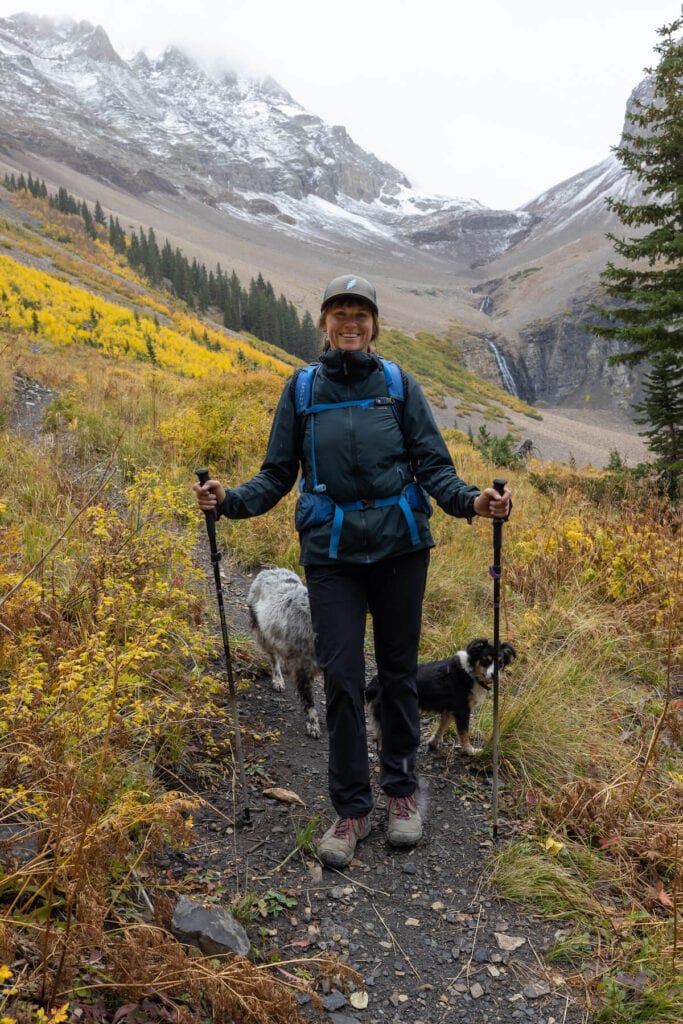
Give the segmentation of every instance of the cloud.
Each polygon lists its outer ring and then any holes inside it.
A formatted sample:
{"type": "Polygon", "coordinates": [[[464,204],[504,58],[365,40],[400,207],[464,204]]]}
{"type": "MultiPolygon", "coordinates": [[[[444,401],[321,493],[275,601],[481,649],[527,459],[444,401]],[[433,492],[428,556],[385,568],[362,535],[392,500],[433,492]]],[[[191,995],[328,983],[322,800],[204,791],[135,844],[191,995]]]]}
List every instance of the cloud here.
{"type": "MultiPolygon", "coordinates": [[[[360,5],[324,5],[315,0],[194,0],[193,4],[155,0],[28,0],[28,9],[36,13],[70,16],[103,24],[117,50],[128,58],[141,48],[155,56],[173,42],[215,70],[229,67],[259,76],[270,74],[301,104],[325,120],[345,126],[360,145],[397,166],[424,189],[444,194],[473,196],[490,206],[514,208],[557,182],[605,158],[619,138],[627,96],[641,79],[643,66],[655,61],[656,28],[678,16],[678,3],[665,0],[577,0],[563,7],[540,0],[519,0],[513,5],[500,0],[445,4],[442,0],[374,0],[360,5]]],[[[14,2],[0,0],[0,17],[15,12],[14,2]]]]}

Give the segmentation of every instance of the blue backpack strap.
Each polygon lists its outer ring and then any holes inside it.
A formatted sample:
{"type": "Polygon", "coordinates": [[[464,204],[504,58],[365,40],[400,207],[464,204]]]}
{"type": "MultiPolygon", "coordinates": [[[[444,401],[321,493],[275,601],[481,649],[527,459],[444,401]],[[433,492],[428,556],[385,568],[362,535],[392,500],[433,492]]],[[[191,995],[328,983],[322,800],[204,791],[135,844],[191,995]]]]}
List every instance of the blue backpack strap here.
{"type": "Polygon", "coordinates": [[[300,369],[297,373],[295,379],[295,386],[294,397],[295,411],[297,415],[304,413],[310,404],[313,382],[319,368],[319,363],[314,363],[300,369]]]}
{"type": "Polygon", "coordinates": [[[400,366],[395,362],[380,357],[385,376],[389,396],[397,399],[401,401],[405,401],[405,393],[403,375],[400,366]]]}

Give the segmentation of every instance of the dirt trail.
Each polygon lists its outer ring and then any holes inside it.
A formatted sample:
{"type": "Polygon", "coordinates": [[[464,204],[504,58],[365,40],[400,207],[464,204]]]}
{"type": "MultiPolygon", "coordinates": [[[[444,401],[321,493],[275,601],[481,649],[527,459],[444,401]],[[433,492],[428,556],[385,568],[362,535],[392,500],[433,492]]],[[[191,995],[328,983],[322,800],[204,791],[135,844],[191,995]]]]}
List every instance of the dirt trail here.
{"type": "MultiPolygon", "coordinates": [[[[320,815],[317,837],[333,818],[326,794],[326,737],[315,741],[304,734],[304,717],[294,692],[274,693],[267,678],[237,672],[250,680],[239,696],[248,767],[252,828],[233,828],[236,810],[232,794],[209,789],[202,792],[207,807],[195,817],[196,845],[179,859],[170,855],[159,864],[178,878],[208,879],[210,886],[225,885],[226,897],[250,890],[264,897],[266,906],[277,909],[281,893],[292,905],[246,926],[252,943],[266,960],[313,956],[327,950],[358,971],[370,999],[362,1011],[334,982],[323,995],[323,1013],[302,996],[303,1015],[336,1024],[388,1022],[410,1024],[462,1021],[472,1024],[529,1021],[539,1024],[587,1024],[590,1019],[559,968],[544,964],[543,953],[554,945],[558,927],[497,896],[486,879],[494,847],[491,837],[491,776],[482,765],[463,755],[449,739],[441,755],[421,751],[421,803],[426,822],[424,839],[415,850],[394,850],[385,842],[385,798],[378,787],[372,832],[346,871],[323,870],[311,852],[298,852],[296,834],[320,815]],[[294,791],[303,802],[303,807],[268,798],[263,791],[275,786],[294,791]]],[[[225,569],[225,589],[231,633],[243,636],[246,628],[245,603],[250,577],[225,569]]],[[[516,825],[506,811],[510,797],[502,790],[499,826],[499,848],[516,835],[516,825]]],[[[325,709],[320,684],[316,693],[319,710],[325,709]]],[[[370,762],[378,773],[378,761],[373,751],[370,762]]]]}
{"type": "MultiPolygon", "coordinates": [[[[244,794],[225,790],[225,781],[200,785],[207,766],[187,764],[184,779],[190,792],[203,797],[204,805],[194,816],[195,844],[182,851],[158,854],[159,883],[174,901],[180,893],[229,905],[240,895],[254,893],[265,913],[246,925],[250,940],[263,961],[305,960],[327,951],[358,973],[356,991],[332,980],[322,991],[322,1010],[307,994],[298,997],[304,1018],[336,1024],[439,1024],[452,1021],[476,1024],[527,1022],[537,1024],[589,1024],[591,1017],[560,967],[545,964],[544,955],[561,935],[558,926],[498,897],[487,879],[495,848],[491,838],[491,776],[485,765],[462,754],[448,739],[441,754],[421,752],[419,796],[425,822],[425,836],[415,850],[394,850],[386,844],[385,799],[378,787],[372,831],[345,872],[323,869],[311,852],[297,850],[297,836],[317,818],[316,837],[333,820],[326,790],[326,736],[317,741],[305,735],[303,714],[294,692],[274,693],[269,680],[256,672],[247,634],[246,594],[252,578],[222,562],[230,636],[237,639],[239,700],[248,777],[251,828],[239,827],[244,794]],[[275,785],[295,792],[302,804],[284,803],[264,793],[275,785]]],[[[54,394],[25,378],[17,377],[13,427],[37,439],[42,411],[54,394]]],[[[514,794],[500,793],[499,850],[516,835],[517,827],[510,811],[514,794]]],[[[209,607],[213,607],[213,580],[204,543],[197,552],[206,572],[209,607]]],[[[304,962],[283,968],[283,975],[306,967],[304,962]]],[[[318,683],[317,705],[324,712],[324,698],[318,683]]],[[[374,750],[370,755],[374,772],[380,771],[374,750]]]]}

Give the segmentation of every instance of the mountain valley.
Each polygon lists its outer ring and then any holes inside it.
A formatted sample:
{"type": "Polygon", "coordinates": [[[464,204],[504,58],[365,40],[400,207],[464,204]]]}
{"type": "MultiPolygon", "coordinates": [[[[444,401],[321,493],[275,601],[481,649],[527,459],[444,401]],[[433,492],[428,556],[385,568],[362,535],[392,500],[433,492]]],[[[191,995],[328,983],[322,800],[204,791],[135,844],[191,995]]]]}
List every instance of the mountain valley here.
{"type": "MultiPolygon", "coordinates": [[[[638,374],[607,363],[612,350],[582,327],[599,295],[598,277],[612,253],[605,232],[619,227],[605,208],[606,195],[633,196],[635,187],[614,157],[554,187],[518,211],[490,211],[474,200],[426,196],[414,190],[401,172],[358,147],[341,126],[329,126],[303,108],[272,80],[256,82],[228,71],[217,80],[175,48],[153,62],[141,53],[128,63],[117,55],[103,29],[84,22],[55,22],[20,14],[0,21],[0,174],[30,171],[56,190],[60,186],[120,219],[128,231],[141,225],[210,266],[220,263],[246,280],[261,272],[301,310],[316,311],[322,283],[338,273],[353,269],[377,283],[384,323],[405,331],[457,336],[458,356],[467,368],[543,407],[543,417],[566,416],[568,439],[578,418],[592,424],[595,411],[614,425],[629,459],[643,458],[644,449],[629,418],[630,403],[638,394],[638,374]]],[[[545,457],[590,459],[554,442],[545,457]]],[[[647,92],[647,80],[635,92],[647,92]]]]}

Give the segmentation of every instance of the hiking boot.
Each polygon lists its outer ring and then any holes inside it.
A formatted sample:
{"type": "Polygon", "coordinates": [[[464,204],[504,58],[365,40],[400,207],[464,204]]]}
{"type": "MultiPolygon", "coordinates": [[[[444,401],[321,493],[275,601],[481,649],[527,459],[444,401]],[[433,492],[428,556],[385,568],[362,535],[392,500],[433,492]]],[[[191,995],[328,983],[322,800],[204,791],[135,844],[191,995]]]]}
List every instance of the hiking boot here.
{"type": "Polygon", "coordinates": [[[413,846],[419,841],[422,835],[422,820],[414,795],[398,797],[390,797],[388,801],[387,837],[389,844],[396,846],[413,846]]]}
{"type": "Polygon", "coordinates": [[[365,839],[368,835],[371,827],[369,817],[353,818],[340,816],[324,834],[318,846],[318,855],[321,861],[328,867],[341,868],[347,866],[353,858],[358,841],[365,839]]]}

